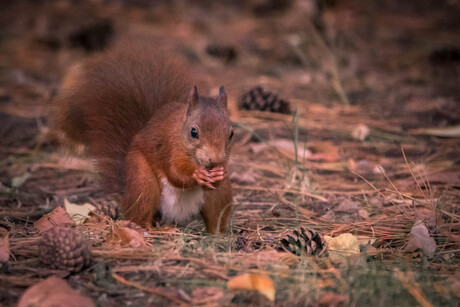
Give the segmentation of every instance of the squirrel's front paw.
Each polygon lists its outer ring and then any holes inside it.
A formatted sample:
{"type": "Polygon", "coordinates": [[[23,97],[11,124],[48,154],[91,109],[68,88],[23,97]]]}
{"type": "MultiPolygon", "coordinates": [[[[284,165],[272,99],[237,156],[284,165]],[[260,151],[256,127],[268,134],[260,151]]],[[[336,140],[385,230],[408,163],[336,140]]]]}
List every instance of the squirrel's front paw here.
{"type": "Polygon", "coordinates": [[[219,166],[212,169],[208,171],[208,170],[202,168],[198,169],[193,173],[193,177],[199,185],[209,187],[207,188],[215,189],[214,185],[213,184],[223,180],[226,176],[226,172],[223,166],[219,166]]]}

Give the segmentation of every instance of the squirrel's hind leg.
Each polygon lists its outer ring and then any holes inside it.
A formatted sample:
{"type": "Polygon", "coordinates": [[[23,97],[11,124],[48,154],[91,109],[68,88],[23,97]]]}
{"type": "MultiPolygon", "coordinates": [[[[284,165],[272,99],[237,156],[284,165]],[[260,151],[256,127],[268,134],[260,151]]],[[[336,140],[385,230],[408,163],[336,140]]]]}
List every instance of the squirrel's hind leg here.
{"type": "Polygon", "coordinates": [[[230,182],[228,178],[225,178],[215,190],[205,190],[205,202],[201,211],[201,215],[204,221],[206,228],[209,233],[214,234],[218,232],[222,233],[226,233],[230,215],[232,208],[232,191],[230,182]]]}
{"type": "Polygon", "coordinates": [[[153,219],[158,210],[161,196],[161,189],[157,177],[149,164],[143,155],[137,151],[129,151],[126,161],[126,182],[121,209],[125,217],[143,227],[151,227],[152,225],[153,219]]]}

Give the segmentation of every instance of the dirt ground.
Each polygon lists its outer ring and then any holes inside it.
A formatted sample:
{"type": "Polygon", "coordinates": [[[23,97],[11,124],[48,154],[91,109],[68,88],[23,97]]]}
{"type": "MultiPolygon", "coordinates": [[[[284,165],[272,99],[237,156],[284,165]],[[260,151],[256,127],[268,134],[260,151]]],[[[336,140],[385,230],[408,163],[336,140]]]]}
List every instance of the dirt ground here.
{"type": "Polygon", "coordinates": [[[455,0],[433,1],[345,1],[321,0],[181,1],[113,0],[62,1],[21,1],[0,3],[0,236],[9,240],[9,255],[0,268],[0,305],[14,306],[27,288],[50,276],[58,276],[98,306],[132,305],[257,306],[392,306],[458,306],[460,302],[460,146],[458,129],[460,122],[460,2],[455,0]],[[91,247],[91,263],[78,273],[49,268],[39,260],[42,236],[33,223],[66,201],[76,204],[90,203],[102,210],[117,200],[103,191],[91,160],[72,156],[62,150],[51,128],[52,101],[69,66],[95,54],[128,43],[158,49],[187,64],[193,71],[200,94],[216,95],[221,84],[226,86],[236,141],[229,161],[234,192],[234,210],[228,235],[208,236],[201,221],[177,228],[172,225],[140,230],[147,248],[110,240],[122,219],[113,206],[108,218],[92,218],[75,228],[91,247]],[[303,238],[297,240],[301,253],[290,253],[282,241],[297,228],[332,237],[348,232],[360,240],[360,254],[335,260],[327,250],[320,252],[303,238]],[[239,109],[243,94],[259,85],[290,104],[290,114],[239,109]],[[269,277],[277,294],[273,300],[254,289],[233,290],[231,279],[246,273],[269,277]],[[412,248],[418,220],[425,230],[416,248],[412,248]],[[305,246],[318,251],[310,255],[305,246]]]}

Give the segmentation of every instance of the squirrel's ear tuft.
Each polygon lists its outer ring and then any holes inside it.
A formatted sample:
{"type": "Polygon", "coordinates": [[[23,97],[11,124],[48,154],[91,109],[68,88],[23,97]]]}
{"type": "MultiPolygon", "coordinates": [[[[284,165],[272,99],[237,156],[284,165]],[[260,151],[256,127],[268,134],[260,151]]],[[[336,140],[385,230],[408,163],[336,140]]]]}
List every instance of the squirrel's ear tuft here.
{"type": "Polygon", "coordinates": [[[188,114],[198,106],[199,98],[198,91],[196,85],[192,88],[192,89],[189,95],[188,101],[189,105],[188,110],[188,114]]]}
{"type": "Polygon", "coordinates": [[[227,97],[224,86],[221,86],[219,89],[219,91],[218,102],[222,104],[226,109],[227,105],[227,97]]]}

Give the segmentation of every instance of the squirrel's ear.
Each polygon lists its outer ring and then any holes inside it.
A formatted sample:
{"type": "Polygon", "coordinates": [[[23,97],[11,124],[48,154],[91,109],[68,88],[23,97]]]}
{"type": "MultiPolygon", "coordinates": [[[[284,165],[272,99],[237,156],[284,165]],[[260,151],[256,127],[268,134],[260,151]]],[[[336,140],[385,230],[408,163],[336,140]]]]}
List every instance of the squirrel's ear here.
{"type": "Polygon", "coordinates": [[[190,93],[188,101],[189,105],[188,110],[188,114],[198,106],[199,99],[198,92],[196,85],[192,88],[192,89],[190,93]]]}
{"type": "Polygon", "coordinates": [[[219,89],[219,91],[218,102],[222,104],[226,109],[227,105],[227,97],[224,86],[221,86],[219,89]]]}

